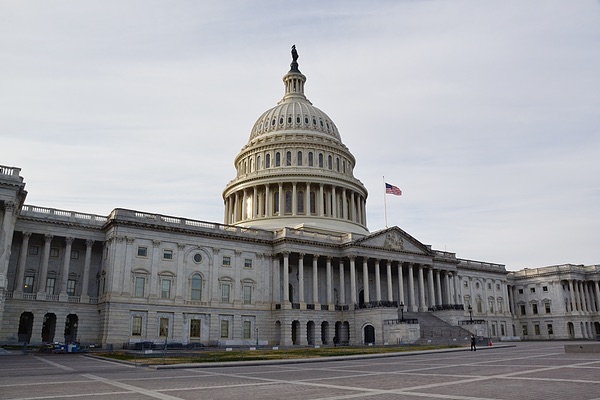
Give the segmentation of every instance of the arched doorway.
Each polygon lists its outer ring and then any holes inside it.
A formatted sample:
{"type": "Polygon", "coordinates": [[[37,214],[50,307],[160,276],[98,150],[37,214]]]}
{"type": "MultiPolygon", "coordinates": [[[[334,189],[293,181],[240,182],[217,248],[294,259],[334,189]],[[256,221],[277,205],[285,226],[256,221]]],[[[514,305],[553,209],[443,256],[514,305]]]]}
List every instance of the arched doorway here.
{"type": "Polygon", "coordinates": [[[307,343],[310,345],[314,345],[315,343],[315,323],[312,321],[308,321],[307,326],[307,343]]]}
{"type": "Polygon", "coordinates": [[[43,320],[42,333],[42,342],[48,343],[54,341],[56,325],[56,315],[53,313],[46,313],[43,320]]]}
{"type": "Polygon", "coordinates": [[[344,321],[342,325],[341,336],[340,340],[341,339],[340,343],[345,344],[349,344],[350,340],[350,328],[349,323],[348,321],[344,321]]]}
{"type": "Polygon", "coordinates": [[[323,321],[321,324],[321,340],[322,344],[326,345],[330,342],[328,342],[329,332],[329,322],[327,321],[323,321]]]}
{"type": "Polygon", "coordinates": [[[364,344],[374,344],[375,342],[375,328],[371,325],[366,325],[364,328],[364,344]]]}
{"type": "Polygon", "coordinates": [[[66,319],[65,325],[64,338],[66,343],[76,342],[77,340],[78,317],[76,314],[69,314],[66,319]]]}
{"type": "Polygon", "coordinates": [[[568,322],[567,327],[568,331],[568,335],[570,339],[573,339],[575,337],[574,326],[572,322],[568,322]]]}
{"type": "MultiPolygon", "coordinates": [[[[594,323],[595,331],[595,335],[600,335],[600,322],[596,322],[594,323]]],[[[599,339],[600,339],[600,338],[596,338],[599,339]]]]}
{"type": "Polygon", "coordinates": [[[33,313],[29,312],[23,312],[20,317],[18,331],[18,341],[22,343],[24,342],[29,343],[31,339],[33,324],[34,317],[33,313]]]}
{"type": "Polygon", "coordinates": [[[300,323],[298,320],[294,320],[292,323],[291,330],[292,328],[291,335],[292,343],[293,345],[297,345],[299,344],[298,339],[298,335],[299,331],[300,323]]]}

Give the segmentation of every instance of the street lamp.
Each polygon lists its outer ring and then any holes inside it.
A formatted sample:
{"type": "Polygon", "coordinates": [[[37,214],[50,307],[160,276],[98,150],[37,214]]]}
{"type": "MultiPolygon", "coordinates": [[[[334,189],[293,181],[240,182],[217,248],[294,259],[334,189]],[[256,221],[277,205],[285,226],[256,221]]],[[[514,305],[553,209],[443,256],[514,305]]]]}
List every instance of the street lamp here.
{"type": "Polygon", "coordinates": [[[402,301],[400,304],[401,315],[401,319],[402,323],[404,321],[403,314],[404,303],[402,301]]]}
{"type": "Polygon", "coordinates": [[[472,316],[472,308],[470,304],[468,307],[468,309],[470,317],[470,322],[472,322],[473,321],[472,316]]]}
{"type": "Polygon", "coordinates": [[[255,328],[256,338],[256,345],[257,349],[259,345],[259,339],[258,335],[259,329],[258,327],[255,328]]]}

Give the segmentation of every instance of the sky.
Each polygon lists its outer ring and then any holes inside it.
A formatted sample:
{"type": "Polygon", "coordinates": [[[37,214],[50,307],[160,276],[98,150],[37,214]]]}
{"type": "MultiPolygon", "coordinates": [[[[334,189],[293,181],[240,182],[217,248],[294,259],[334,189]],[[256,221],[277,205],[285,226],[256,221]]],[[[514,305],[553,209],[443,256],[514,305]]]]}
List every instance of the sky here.
{"type": "Polygon", "coordinates": [[[116,207],[213,222],[223,222],[222,190],[235,175],[234,158],[247,142],[254,123],[264,111],[276,105],[285,92],[281,78],[289,69],[291,45],[297,45],[300,70],[308,77],[304,94],[336,123],[344,143],[358,160],[353,174],[368,188],[367,223],[371,232],[395,225],[434,249],[456,253],[459,258],[504,264],[508,270],[563,264],[600,264],[600,0],[380,0],[308,1],[60,0],[0,0],[0,165],[20,168],[28,193],[26,204],[107,216],[116,207]],[[383,180],[402,188],[403,196],[383,195],[383,180]]]}

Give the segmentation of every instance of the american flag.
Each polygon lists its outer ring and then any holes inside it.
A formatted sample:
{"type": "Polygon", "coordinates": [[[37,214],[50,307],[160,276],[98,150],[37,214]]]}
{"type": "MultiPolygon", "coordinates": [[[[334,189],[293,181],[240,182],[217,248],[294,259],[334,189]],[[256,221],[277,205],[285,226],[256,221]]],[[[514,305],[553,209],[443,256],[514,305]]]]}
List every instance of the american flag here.
{"type": "Polygon", "coordinates": [[[390,184],[386,182],[385,185],[385,192],[386,194],[390,194],[398,196],[402,195],[402,191],[396,186],[390,184]]]}

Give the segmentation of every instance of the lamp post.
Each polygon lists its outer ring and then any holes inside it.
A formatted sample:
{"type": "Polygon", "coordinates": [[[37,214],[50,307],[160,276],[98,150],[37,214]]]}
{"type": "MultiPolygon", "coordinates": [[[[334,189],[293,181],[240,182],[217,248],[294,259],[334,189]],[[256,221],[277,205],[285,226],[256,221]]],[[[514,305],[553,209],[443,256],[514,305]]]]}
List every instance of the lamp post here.
{"type": "Polygon", "coordinates": [[[259,339],[258,335],[259,329],[258,327],[255,328],[256,340],[256,345],[257,349],[259,345],[259,339]]]}
{"type": "Polygon", "coordinates": [[[468,307],[468,309],[470,317],[470,322],[473,322],[472,315],[472,308],[470,304],[468,307]]]}
{"type": "Polygon", "coordinates": [[[401,315],[401,319],[402,323],[404,321],[403,314],[404,303],[402,301],[400,304],[401,315]]]}

